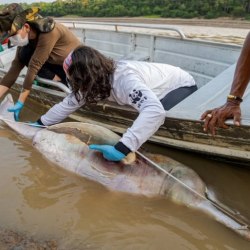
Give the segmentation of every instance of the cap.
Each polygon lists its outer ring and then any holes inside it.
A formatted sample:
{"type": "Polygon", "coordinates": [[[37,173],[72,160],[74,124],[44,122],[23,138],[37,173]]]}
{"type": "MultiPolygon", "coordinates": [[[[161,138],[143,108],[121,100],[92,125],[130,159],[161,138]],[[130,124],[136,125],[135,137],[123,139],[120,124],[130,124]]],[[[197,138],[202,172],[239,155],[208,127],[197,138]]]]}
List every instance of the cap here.
{"type": "Polygon", "coordinates": [[[4,41],[7,38],[15,34],[18,30],[22,28],[22,27],[26,22],[31,23],[33,24],[35,28],[42,32],[47,32],[51,31],[54,27],[54,21],[52,18],[48,17],[44,18],[38,13],[40,9],[36,7],[32,7],[25,10],[23,10],[22,6],[16,3],[12,3],[6,7],[1,11],[0,12],[0,42],[4,41]]]}

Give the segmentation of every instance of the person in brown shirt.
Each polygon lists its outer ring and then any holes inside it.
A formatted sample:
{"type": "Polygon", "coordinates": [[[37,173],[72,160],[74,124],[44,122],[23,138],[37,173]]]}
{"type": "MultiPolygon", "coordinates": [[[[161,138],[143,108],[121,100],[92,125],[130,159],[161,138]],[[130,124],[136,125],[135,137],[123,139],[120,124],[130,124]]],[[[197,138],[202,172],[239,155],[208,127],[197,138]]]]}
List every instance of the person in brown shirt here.
{"type": "Polygon", "coordinates": [[[22,90],[17,102],[14,107],[9,109],[10,112],[14,112],[15,119],[19,121],[19,114],[23,107],[25,101],[29,94],[36,75],[49,79],[62,82],[66,84],[66,76],[63,69],[63,61],[71,51],[80,45],[80,41],[78,39],[68,28],[61,24],[55,22],[51,17],[42,17],[39,13],[39,9],[33,7],[26,10],[23,10],[21,6],[15,3],[9,5],[0,12],[0,42],[8,38],[13,45],[18,45],[16,55],[7,74],[2,79],[0,83],[0,98],[8,91],[15,82],[21,71],[26,65],[28,69],[24,81],[22,90]]]}

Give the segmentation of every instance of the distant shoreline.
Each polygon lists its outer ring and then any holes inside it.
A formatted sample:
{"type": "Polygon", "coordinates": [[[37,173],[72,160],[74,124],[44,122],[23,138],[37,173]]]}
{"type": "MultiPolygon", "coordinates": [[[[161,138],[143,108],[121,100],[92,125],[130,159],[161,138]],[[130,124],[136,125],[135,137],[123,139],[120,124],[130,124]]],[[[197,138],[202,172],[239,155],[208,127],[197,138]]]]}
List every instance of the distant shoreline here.
{"type": "Polygon", "coordinates": [[[67,19],[72,20],[77,19],[77,20],[101,22],[117,22],[119,23],[124,22],[131,23],[135,22],[140,23],[157,24],[176,25],[185,25],[200,26],[215,27],[232,28],[249,29],[250,32],[250,21],[239,19],[226,18],[222,17],[215,19],[206,19],[194,18],[190,19],[170,18],[157,18],[135,17],[82,17],[78,17],[64,16],[66,17],[55,18],[58,19],[62,19],[66,20],[67,19]]]}
{"type": "MultiPolygon", "coordinates": [[[[250,21],[247,21],[239,19],[220,18],[216,19],[196,19],[198,18],[191,19],[155,18],[135,17],[129,18],[125,17],[121,18],[97,18],[89,17],[91,18],[68,16],[66,17],[54,18],[59,21],[76,22],[88,22],[101,23],[101,25],[105,25],[105,23],[114,23],[131,24],[139,24],[159,26],[163,25],[175,27],[183,32],[187,38],[194,39],[199,39],[232,44],[242,45],[247,35],[250,30],[250,21]]],[[[162,35],[166,35],[170,32],[162,30],[154,32],[152,27],[149,31],[153,34],[162,35]]],[[[138,27],[137,29],[138,33],[139,31],[138,27]]]]}

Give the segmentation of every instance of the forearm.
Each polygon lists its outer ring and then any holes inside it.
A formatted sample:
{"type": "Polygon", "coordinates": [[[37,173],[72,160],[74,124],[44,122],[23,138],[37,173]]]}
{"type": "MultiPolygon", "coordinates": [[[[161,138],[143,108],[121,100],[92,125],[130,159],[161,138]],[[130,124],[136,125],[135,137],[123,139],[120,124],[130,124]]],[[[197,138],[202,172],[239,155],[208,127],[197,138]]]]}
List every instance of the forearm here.
{"type": "Polygon", "coordinates": [[[16,80],[20,72],[16,72],[10,71],[2,78],[0,85],[3,86],[7,87],[8,89],[12,87],[16,80]]]}
{"type": "Polygon", "coordinates": [[[9,88],[5,86],[1,85],[0,86],[0,99],[9,89],[9,88]]]}
{"type": "Polygon", "coordinates": [[[231,89],[230,94],[235,96],[242,97],[244,93],[250,79],[250,69],[249,71],[250,63],[250,33],[249,33],[246,38],[244,44],[239,58],[237,64],[231,89]]]}
{"type": "Polygon", "coordinates": [[[19,96],[18,100],[23,103],[25,102],[30,92],[30,90],[25,89],[24,88],[19,96]]]}
{"type": "Polygon", "coordinates": [[[65,119],[72,113],[77,110],[78,107],[77,106],[70,108],[68,108],[64,107],[63,103],[59,103],[59,104],[54,105],[47,113],[40,117],[39,121],[44,125],[48,126],[53,125],[59,123],[65,119]]]}
{"type": "Polygon", "coordinates": [[[64,99],[63,101],[55,105],[45,114],[39,119],[39,122],[47,126],[55,124],[60,122],[66,118],[72,113],[82,106],[83,104],[84,106],[84,101],[78,103],[73,94],[71,94],[65,98],[64,99]]]}
{"type": "Polygon", "coordinates": [[[6,88],[11,88],[12,86],[16,81],[23,67],[19,62],[20,61],[15,60],[14,62],[13,60],[11,67],[8,71],[4,76],[1,81],[0,85],[3,86],[8,87],[6,88]]]}
{"type": "Polygon", "coordinates": [[[157,105],[153,106],[151,106],[148,111],[146,108],[143,112],[142,111],[129,129],[125,132],[120,140],[120,141],[132,151],[134,152],[134,151],[138,150],[138,148],[154,134],[164,122],[165,118],[165,111],[161,105],[160,103],[158,107],[157,105]]]}

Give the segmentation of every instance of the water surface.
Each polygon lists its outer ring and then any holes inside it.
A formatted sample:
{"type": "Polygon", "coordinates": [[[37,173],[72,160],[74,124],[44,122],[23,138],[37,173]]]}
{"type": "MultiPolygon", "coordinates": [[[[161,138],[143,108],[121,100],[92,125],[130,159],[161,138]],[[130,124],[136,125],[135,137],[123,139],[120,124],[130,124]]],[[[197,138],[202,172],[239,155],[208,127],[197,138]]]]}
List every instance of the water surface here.
{"type": "MultiPolygon", "coordinates": [[[[58,243],[59,249],[249,249],[249,243],[205,214],[173,203],[162,198],[149,198],[120,193],[111,192],[99,184],[77,176],[62,169],[49,162],[38,152],[32,146],[30,142],[18,136],[3,125],[0,129],[0,174],[1,178],[0,187],[0,225],[5,228],[21,232],[40,240],[56,239],[58,243]]],[[[150,146],[150,150],[168,154],[194,169],[206,182],[210,191],[214,192],[217,198],[246,216],[250,219],[250,204],[249,191],[250,170],[206,159],[195,155],[158,147],[150,146]]]]}

